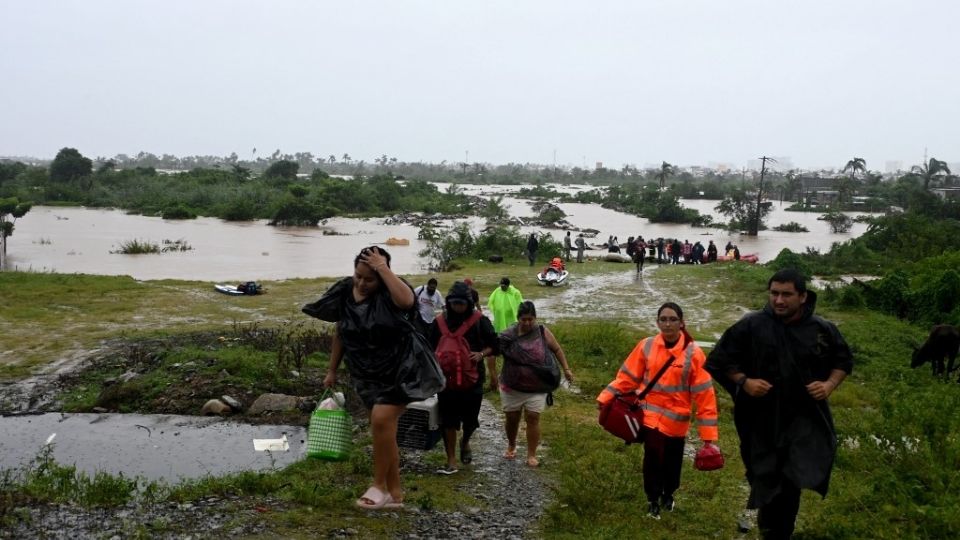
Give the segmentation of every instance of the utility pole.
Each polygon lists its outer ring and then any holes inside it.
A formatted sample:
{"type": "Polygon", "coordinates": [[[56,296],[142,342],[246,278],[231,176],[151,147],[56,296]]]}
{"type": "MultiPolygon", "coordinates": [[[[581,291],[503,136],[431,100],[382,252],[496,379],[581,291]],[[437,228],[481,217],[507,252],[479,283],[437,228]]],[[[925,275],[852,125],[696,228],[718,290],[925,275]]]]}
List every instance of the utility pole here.
{"type": "Polygon", "coordinates": [[[554,149],[553,152],[553,180],[555,184],[556,182],[557,171],[556,164],[556,149],[554,149]]]}
{"type": "Polygon", "coordinates": [[[752,236],[757,236],[759,232],[762,196],[763,192],[763,184],[767,160],[774,163],[777,161],[771,157],[762,156],[761,158],[762,164],[761,173],[759,182],[755,212],[754,222],[749,233],[752,236]]]}

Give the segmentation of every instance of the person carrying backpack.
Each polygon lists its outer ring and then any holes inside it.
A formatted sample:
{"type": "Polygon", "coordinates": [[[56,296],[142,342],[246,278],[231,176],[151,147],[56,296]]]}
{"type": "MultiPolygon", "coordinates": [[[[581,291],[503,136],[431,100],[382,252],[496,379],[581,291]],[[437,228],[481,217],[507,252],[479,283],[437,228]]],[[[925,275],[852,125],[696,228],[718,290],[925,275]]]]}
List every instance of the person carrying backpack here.
{"type": "Polygon", "coordinates": [[[439,414],[447,461],[446,465],[437,472],[444,474],[452,474],[458,471],[456,455],[458,430],[463,430],[459,446],[461,463],[469,465],[472,461],[472,453],[469,442],[472,435],[479,427],[479,416],[486,373],[483,358],[498,353],[497,335],[490,320],[476,309],[471,288],[462,281],[457,281],[451,287],[445,299],[445,310],[430,326],[429,337],[447,381],[445,389],[438,394],[439,414]]]}

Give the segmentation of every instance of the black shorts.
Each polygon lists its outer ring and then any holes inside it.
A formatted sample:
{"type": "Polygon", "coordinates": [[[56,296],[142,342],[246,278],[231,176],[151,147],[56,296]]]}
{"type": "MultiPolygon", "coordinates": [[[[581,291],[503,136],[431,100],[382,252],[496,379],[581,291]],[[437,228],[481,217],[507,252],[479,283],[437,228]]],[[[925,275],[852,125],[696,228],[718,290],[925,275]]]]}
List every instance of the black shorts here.
{"type": "Polygon", "coordinates": [[[462,427],[466,430],[476,430],[479,426],[479,414],[483,397],[483,393],[472,390],[465,391],[443,391],[438,394],[438,399],[441,428],[458,430],[462,427]]]}

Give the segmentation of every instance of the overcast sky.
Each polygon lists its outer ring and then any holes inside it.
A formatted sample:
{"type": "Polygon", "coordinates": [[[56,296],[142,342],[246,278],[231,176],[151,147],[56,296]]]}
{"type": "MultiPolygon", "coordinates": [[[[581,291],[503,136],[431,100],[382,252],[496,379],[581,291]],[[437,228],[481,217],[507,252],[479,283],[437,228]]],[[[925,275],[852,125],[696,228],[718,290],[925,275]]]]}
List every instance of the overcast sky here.
{"type": "Polygon", "coordinates": [[[147,152],[181,155],[262,155],[303,151],[371,160],[383,154],[405,161],[529,162],[612,167],[668,162],[685,166],[728,163],[738,167],[759,156],[788,156],[797,167],[841,166],[854,156],[865,158],[870,170],[884,170],[887,159],[919,164],[924,155],[960,162],[960,3],[955,0],[651,0],[566,2],[557,0],[458,1],[268,1],[0,0],[0,156],[53,157],[61,147],[74,147],[90,157],[147,152]]]}

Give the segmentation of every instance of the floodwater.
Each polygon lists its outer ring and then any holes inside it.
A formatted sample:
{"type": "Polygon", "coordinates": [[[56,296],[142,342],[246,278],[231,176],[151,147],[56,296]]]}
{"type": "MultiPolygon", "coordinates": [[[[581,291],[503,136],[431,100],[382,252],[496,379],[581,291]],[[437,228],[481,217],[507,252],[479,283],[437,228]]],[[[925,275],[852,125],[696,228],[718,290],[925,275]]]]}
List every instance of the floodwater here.
{"type": "Polygon", "coordinates": [[[25,466],[40,453],[49,437],[55,433],[52,443],[55,461],[63,465],[75,465],[77,469],[93,475],[98,471],[173,483],[179,480],[221,475],[242,471],[281,468],[304,458],[306,451],[306,430],[296,426],[246,425],[215,417],[197,417],[169,415],[108,414],[49,414],[0,417],[0,470],[13,469],[25,466]],[[280,439],[285,433],[290,450],[275,452],[254,451],[253,439],[280,439]]]}
{"type": "MultiPolygon", "coordinates": [[[[299,277],[333,277],[351,274],[353,258],[363,246],[385,242],[392,237],[410,240],[410,245],[389,247],[395,270],[402,275],[426,272],[418,253],[426,245],[417,238],[418,228],[411,225],[385,225],[383,219],[332,218],[318,228],[290,227],[271,227],[264,222],[228,222],[213,218],[171,220],[127,214],[119,210],[51,207],[38,206],[16,222],[16,233],[8,239],[7,269],[50,272],[132,276],[137,279],[176,279],[236,282],[248,280],[277,280],[299,277]],[[113,254],[125,241],[160,243],[180,240],[192,248],[188,251],[138,255],[113,254]]],[[[770,260],[785,247],[802,253],[807,247],[827,251],[833,242],[847,240],[863,233],[867,225],[857,223],[847,234],[833,234],[815,213],[786,212],[778,203],[767,220],[769,228],[793,220],[809,228],[809,233],[783,233],[763,230],[758,237],[741,236],[716,229],[700,229],[678,224],[650,224],[646,219],[605,209],[597,205],[560,203],[574,227],[601,230],[592,243],[601,244],[612,234],[622,243],[630,236],[642,235],[646,238],[673,237],[706,243],[711,238],[722,248],[729,240],[739,245],[742,254],[757,253],[761,261],[770,260]]],[[[471,186],[467,193],[506,194],[504,202],[513,217],[532,216],[529,201],[508,196],[517,186],[471,186]]],[[[686,200],[683,204],[711,216],[718,201],[686,200]]],[[[483,224],[479,218],[466,220],[476,230],[483,224]]],[[[565,232],[553,230],[549,231],[558,240],[565,232]]],[[[583,188],[561,186],[571,191],[583,188]]],[[[524,232],[537,229],[524,227],[524,232]]]]}

